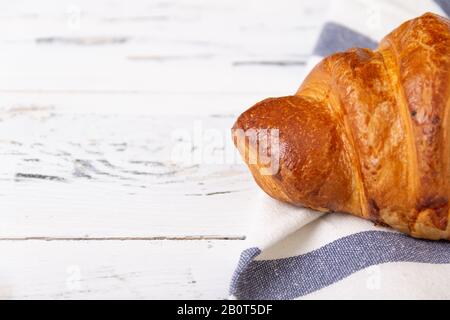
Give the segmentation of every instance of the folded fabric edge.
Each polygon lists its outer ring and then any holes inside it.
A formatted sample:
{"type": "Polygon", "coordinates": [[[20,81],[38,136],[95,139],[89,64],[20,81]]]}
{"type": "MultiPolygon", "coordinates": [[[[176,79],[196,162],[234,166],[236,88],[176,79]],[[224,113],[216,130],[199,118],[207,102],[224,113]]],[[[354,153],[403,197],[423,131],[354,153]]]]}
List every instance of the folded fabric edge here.
{"type": "Polygon", "coordinates": [[[387,263],[400,262],[410,262],[436,264],[450,264],[450,243],[415,239],[399,233],[384,231],[365,231],[340,238],[316,250],[297,256],[271,260],[254,260],[262,251],[258,248],[250,248],[243,251],[237,268],[233,276],[230,287],[230,296],[237,299],[251,300],[280,299],[295,299],[325,288],[349,276],[354,273],[371,266],[387,263]]]}
{"type": "Polygon", "coordinates": [[[261,190],[255,199],[256,207],[251,217],[251,228],[248,230],[246,243],[248,247],[256,247],[262,250],[265,250],[302,228],[326,215],[308,208],[295,206],[273,199],[261,190]]]}

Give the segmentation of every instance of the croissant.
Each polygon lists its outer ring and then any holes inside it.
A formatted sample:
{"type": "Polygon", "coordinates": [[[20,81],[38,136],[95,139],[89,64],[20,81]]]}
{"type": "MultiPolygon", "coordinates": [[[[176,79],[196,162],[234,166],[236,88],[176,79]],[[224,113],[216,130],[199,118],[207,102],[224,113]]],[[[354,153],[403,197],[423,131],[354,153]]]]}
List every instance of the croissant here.
{"type": "Polygon", "coordinates": [[[263,100],[239,116],[232,130],[234,142],[248,166],[257,184],[273,198],[298,206],[308,207],[323,212],[345,212],[388,226],[417,238],[450,240],[449,208],[450,186],[450,21],[438,15],[427,13],[400,26],[382,40],[377,50],[356,48],[331,55],[320,62],[307,77],[295,95],[263,100]]]}

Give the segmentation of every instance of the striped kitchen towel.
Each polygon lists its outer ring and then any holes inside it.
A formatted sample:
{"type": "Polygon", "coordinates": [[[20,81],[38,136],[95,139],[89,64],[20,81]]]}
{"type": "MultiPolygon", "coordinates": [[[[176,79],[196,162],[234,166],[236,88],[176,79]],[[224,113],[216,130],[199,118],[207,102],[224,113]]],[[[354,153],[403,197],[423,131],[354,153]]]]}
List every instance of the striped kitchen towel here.
{"type": "MultiPolygon", "coordinates": [[[[262,193],[258,198],[252,201],[258,205],[253,209],[253,224],[246,242],[246,249],[242,253],[229,288],[232,299],[326,299],[330,298],[353,299],[450,299],[450,242],[438,242],[415,239],[389,229],[375,226],[370,222],[352,216],[337,213],[324,214],[303,208],[297,208],[274,200],[262,193]]],[[[421,15],[426,12],[434,12],[443,16],[450,15],[450,0],[365,0],[333,0],[329,8],[329,18],[323,28],[308,67],[312,68],[324,56],[353,47],[375,48],[382,37],[405,21],[421,15]]]]}

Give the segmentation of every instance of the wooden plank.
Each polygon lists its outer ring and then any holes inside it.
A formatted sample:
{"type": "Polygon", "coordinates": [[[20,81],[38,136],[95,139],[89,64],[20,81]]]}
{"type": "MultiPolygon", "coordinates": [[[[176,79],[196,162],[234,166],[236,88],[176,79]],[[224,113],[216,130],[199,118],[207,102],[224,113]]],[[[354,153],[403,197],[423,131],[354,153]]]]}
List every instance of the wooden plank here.
{"type": "MultiPolygon", "coordinates": [[[[174,101],[174,96],[183,95],[192,98],[202,99],[202,95],[210,98],[212,94],[221,95],[242,95],[246,94],[255,95],[285,95],[294,93],[300,84],[302,77],[303,65],[274,67],[275,66],[234,66],[229,62],[225,61],[209,62],[186,62],[157,64],[145,62],[122,62],[120,57],[116,60],[104,58],[102,62],[96,61],[101,54],[93,56],[89,55],[85,60],[72,51],[58,53],[54,49],[48,54],[38,53],[33,50],[21,49],[16,47],[12,53],[0,61],[0,95],[7,93],[26,94],[47,93],[64,94],[68,97],[73,94],[151,94],[160,96],[159,100],[174,101]],[[28,54],[33,55],[27,59],[28,54]],[[46,56],[45,60],[42,55],[46,56]]],[[[215,103],[210,99],[210,105],[215,103]]]]}
{"type": "MultiPolygon", "coordinates": [[[[227,52],[229,48],[234,49],[239,45],[241,50],[250,51],[258,48],[244,47],[258,43],[270,49],[269,45],[262,42],[277,33],[282,32],[285,39],[273,37],[275,44],[287,41],[295,30],[318,26],[328,4],[329,0],[319,0],[312,2],[301,2],[293,0],[267,1],[244,1],[235,0],[210,2],[206,0],[169,0],[162,3],[155,1],[135,0],[132,5],[110,0],[91,1],[81,0],[43,0],[38,4],[19,1],[5,4],[0,17],[0,26],[10,32],[0,34],[0,40],[9,43],[32,41],[47,44],[101,45],[106,44],[119,45],[140,42],[152,42],[157,41],[169,43],[191,43],[205,47],[212,44],[221,44],[221,52],[227,52]],[[91,39],[97,41],[82,41],[91,39]]],[[[272,47],[271,52],[279,51],[272,47]]]]}
{"type": "Polygon", "coordinates": [[[131,6],[105,0],[94,3],[83,1],[47,1],[25,5],[9,4],[0,17],[0,28],[9,31],[0,35],[0,91],[5,92],[13,91],[90,92],[152,92],[172,94],[182,92],[206,93],[217,92],[293,92],[298,85],[299,69],[311,51],[320,28],[322,12],[327,4],[326,0],[316,1],[312,4],[291,0],[257,5],[251,1],[216,2],[212,4],[205,0],[197,1],[167,1],[163,6],[156,2],[138,1],[131,6]],[[73,19],[78,20],[78,27],[72,25],[73,19]],[[273,19],[278,13],[284,19],[273,19]]]}
{"type": "Polygon", "coordinates": [[[228,287],[243,242],[237,241],[59,241],[54,242],[36,241],[0,241],[0,251],[3,257],[0,266],[0,299],[153,299],[225,299],[228,295],[228,287]]]}
{"type": "MultiPolygon", "coordinates": [[[[76,115],[87,114],[126,116],[192,116],[209,116],[217,118],[229,118],[230,122],[236,116],[255,103],[269,96],[279,96],[291,94],[293,89],[297,87],[298,79],[291,85],[287,84],[282,90],[270,89],[265,90],[261,87],[261,92],[248,93],[230,92],[159,92],[150,93],[140,92],[91,92],[33,92],[25,91],[10,93],[0,92],[0,118],[7,118],[6,114],[32,111],[36,114],[41,110],[51,113],[76,115]]],[[[284,77],[280,77],[280,82],[287,81],[284,77]]]]}
{"type": "Polygon", "coordinates": [[[240,237],[244,235],[250,200],[257,193],[254,183],[231,143],[230,130],[235,117],[213,115],[208,117],[84,114],[60,114],[56,108],[36,108],[11,109],[2,113],[0,149],[3,164],[0,169],[0,237],[131,237],[203,235],[223,237],[240,237]]]}

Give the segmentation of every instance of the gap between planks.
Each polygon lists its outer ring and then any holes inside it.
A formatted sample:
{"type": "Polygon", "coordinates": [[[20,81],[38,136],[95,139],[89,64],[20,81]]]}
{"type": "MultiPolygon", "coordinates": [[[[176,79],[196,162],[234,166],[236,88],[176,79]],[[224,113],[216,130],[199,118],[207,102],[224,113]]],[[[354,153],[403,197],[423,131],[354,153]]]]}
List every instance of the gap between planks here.
{"type": "Polygon", "coordinates": [[[19,237],[0,237],[0,241],[211,241],[215,240],[232,241],[241,241],[247,238],[244,236],[217,236],[213,235],[201,236],[197,236],[160,236],[138,237],[49,237],[41,236],[19,237]]]}

